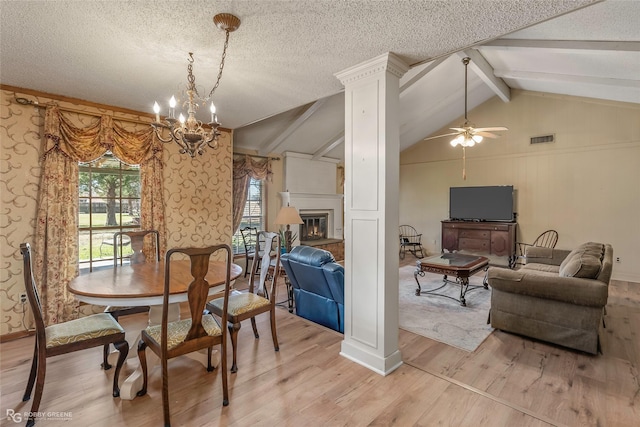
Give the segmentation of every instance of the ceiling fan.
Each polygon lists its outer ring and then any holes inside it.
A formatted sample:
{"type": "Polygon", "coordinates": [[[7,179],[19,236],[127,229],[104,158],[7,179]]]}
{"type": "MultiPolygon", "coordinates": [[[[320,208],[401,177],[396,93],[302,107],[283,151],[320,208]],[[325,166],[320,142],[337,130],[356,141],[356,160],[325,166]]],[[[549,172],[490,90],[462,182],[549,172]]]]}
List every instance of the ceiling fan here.
{"type": "Polygon", "coordinates": [[[465,97],[464,116],[464,123],[459,127],[449,128],[455,132],[424,138],[424,140],[429,140],[449,136],[458,135],[450,142],[453,147],[461,145],[463,149],[463,179],[466,179],[465,163],[466,159],[466,155],[465,151],[466,147],[471,147],[482,141],[484,137],[491,138],[497,138],[500,136],[490,132],[499,131],[505,131],[509,129],[503,126],[493,127],[476,128],[473,124],[469,122],[467,115],[467,100],[468,96],[467,83],[467,77],[468,65],[471,60],[468,56],[461,60],[465,67],[465,78],[464,93],[465,97]]]}

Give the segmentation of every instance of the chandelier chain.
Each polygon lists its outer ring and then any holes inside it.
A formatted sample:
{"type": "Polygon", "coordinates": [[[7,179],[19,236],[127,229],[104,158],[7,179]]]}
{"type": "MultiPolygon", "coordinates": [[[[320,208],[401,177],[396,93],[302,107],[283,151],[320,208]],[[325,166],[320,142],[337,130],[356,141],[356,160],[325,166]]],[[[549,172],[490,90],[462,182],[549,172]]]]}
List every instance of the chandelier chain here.
{"type": "Polygon", "coordinates": [[[195,76],[193,73],[193,63],[194,61],[192,52],[189,52],[188,65],[187,67],[188,71],[187,82],[188,80],[188,90],[193,90],[195,94],[199,97],[200,96],[197,90],[195,83],[195,76]]]}
{"type": "Polygon", "coordinates": [[[228,46],[230,30],[225,30],[226,35],[225,40],[221,61],[217,78],[216,82],[209,94],[208,99],[211,99],[216,89],[218,88],[221,78],[225,62],[227,48],[228,46]]]}

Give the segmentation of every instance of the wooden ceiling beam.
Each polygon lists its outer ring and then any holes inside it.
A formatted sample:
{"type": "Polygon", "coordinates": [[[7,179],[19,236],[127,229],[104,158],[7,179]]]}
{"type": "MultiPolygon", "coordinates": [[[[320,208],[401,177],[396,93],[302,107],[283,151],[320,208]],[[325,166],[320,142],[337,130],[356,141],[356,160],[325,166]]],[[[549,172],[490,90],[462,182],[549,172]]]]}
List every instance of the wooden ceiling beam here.
{"type": "Polygon", "coordinates": [[[466,57],[472,58],[469,67],[505,102],[510,102],[510,87],[500,78],[496,77],[493,68],[477,50],[473,49],[468,49],[458,53],[461,58],[466,57]]]}
{"type": "Polygon", "coordinates": [[[431,62],[431,63],[400,87],[400,96],[402,96],[406,90],[407,90],[416,83],[424,77],[430,72],[447,59],[447,57],[442,57],[435,60],[431,62]]]}
{"type": "Polygon", "coordinates": [[[312,154],[312,160],[317,160],[344,142],[345,138],[344,131],[343,129],[342,131],[332,138],[319,149],[312,154]]]}
{"type": "Polygon", "coordinates": [[[287,138],[307,120],[326,102],[327,98],[322,98],[312,104],[299,116],[285,130],[270,141],[266,142],[263,147],[259,149],[259,154],[264,156],[270,153],[276,152],[277,148],[281,146],[287,138]]]}
{"type": "Polygon", "coordinates": [[[532,48],[547,49],[570,50],[616,51],[635,52],[640,51],[640,41],[592,41],[570,40],[538,40],[516,39],[497,39],[486,43],[478,47],[479,49],[492,48],[532,48]]]}

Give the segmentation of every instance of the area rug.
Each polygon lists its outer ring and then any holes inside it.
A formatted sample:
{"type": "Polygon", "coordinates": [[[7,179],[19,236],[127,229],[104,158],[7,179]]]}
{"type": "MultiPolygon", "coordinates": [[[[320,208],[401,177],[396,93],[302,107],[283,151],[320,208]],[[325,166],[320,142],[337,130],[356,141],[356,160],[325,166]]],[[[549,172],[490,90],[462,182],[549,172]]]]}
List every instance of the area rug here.
{"type": "MultiPolygon", "coordinates": [[[[423,294],[416,296],[415,291],[417,287],[414,277],[415,266],[405,266],[400,268],[399,293],[399,322],[400,328],[419,335],[436,340],[467,351],[472,352],[490,335],[493,330],[487,322],[490,305],[490,299],[491,291],[483,288],[470,291],[466,294],[466,307],[461,306],[460,303],[451,299],[433,295],[423,294]]],[[[420,284],[423,291],[436,288],[442,284],[443,276],[429,273],[425,273],[424,277],[419,277],[420,284]]],[[[449,284],[437,292],[459,298],[460,287],[456,284],[449,284]]],[[[481,272],[470,278],[470,285],[481,285],[485,272],[481,272]]]]}

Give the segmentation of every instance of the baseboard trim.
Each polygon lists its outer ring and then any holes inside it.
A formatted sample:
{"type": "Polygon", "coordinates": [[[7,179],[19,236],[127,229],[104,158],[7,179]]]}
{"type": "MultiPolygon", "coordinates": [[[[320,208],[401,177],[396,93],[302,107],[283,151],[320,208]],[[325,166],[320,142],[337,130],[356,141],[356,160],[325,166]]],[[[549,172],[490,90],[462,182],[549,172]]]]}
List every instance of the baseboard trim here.
{"type": "Polygon", "coordinates": [[[10,341],[22,338],[29,336],[35,335],[35,331],[17,331],[19,332],[9,333],[4,335],[0,335],[0,343],[4,343],[10,341]]]}

